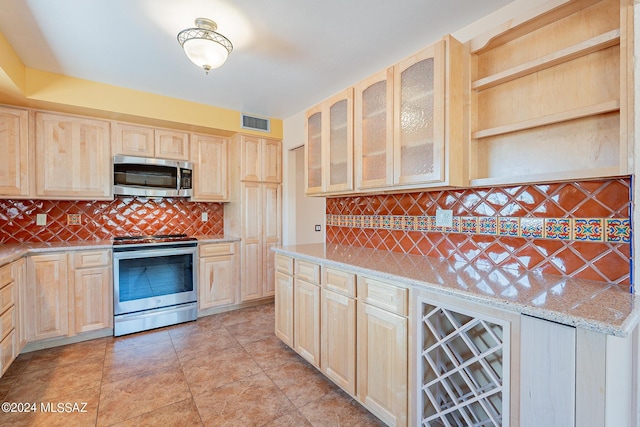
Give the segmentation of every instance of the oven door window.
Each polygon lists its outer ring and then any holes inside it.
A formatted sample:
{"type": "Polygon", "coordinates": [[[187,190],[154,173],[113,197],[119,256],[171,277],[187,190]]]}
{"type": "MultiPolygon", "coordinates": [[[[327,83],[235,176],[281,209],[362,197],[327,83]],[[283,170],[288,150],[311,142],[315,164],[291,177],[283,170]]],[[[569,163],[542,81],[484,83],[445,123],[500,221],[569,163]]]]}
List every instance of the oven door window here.
{"type": "Polygon", "coordinates": [[[119,260],[119,301],[124,302],[190,292],[194,291],[192,254],[179,255],[161,256],[156,257],[123,259],[119,260]]]}

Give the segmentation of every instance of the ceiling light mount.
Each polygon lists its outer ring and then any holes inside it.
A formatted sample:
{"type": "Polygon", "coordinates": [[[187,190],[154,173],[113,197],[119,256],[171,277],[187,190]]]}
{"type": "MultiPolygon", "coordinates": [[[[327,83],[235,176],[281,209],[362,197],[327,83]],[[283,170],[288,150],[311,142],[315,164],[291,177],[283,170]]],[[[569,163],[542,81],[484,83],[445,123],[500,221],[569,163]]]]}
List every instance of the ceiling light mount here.
{"type": "Polygon", "coordinates": [[[232,43],[224,36],[216,32],[217,28],[217,24],[212,20],[205,18],[197,18],[195,21],[196,28],[188,28],[178,33],[177,40],[190,60],[195,64],[205,70],[206,74],[212,69],[219,67],[224,63],[233,49],[232,43]]]}

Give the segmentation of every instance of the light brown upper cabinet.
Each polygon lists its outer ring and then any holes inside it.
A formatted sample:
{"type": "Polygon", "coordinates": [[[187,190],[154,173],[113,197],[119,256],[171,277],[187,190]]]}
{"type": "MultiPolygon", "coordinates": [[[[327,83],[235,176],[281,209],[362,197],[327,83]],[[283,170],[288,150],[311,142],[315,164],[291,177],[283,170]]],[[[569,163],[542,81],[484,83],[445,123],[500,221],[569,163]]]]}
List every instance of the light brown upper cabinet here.
{"type": "Polygon", "coordinates": [[[220,202],[229,200],[229,195],[227,178],[228,168],[228,139],[209,135],[191,134],[191,144],[194,172],[192,201],[201,201],[220,202]]]}
{"type": "Polygon", "coordinates": [[[630,149],[633,119],[631,105],[633,90],[630,79],[632,63],[632,2],[628,0],[577,0],[565,3],[535,16],[520,16],[469,41],[471,81],[471,126],[470,177],[472,186],[583,179],[630,174],[630,149]]]}
{"type": "Polygon", "coordinates": [[[189,144],[189,133],[167,129],[155,128],[124,123],[116,123],[115,128],[115,141],[114,154],[119,155],[126,155],[146,157],[155,157],[169,159],[188,161],[190,160],[189,144]]]}
{"type": "Polygon", "coordinates": [[[113,199],[112,190],[112,160],[110,154],[110,122],[79,117],[40,112],[35,112],[35,125],[36,197],[50,199],[113,199]]]}
{"type": "Polygon", "coordinates": [[[356,187],[360,189],[387,187],[393,185],[393,145],[394,141],[393,126],[394,115],[393,106],[394,93],[393,86],[393,66],[375,74],[357,84],[355,88],[355,141],[355,175],[356,187]]]}
{"type": "Polygon", "coordinates": [[[350,88],[324,101],[319,105],[308,111],[306,124],[307,142],[305,153],[307,159],[306,182],[306,191],[307,195],[318,194],[339,194],[353,191],[353,88],[350,88]]]}
{"type": "Polygon", "coordinates": [[[282,145],[281,141],[268,139],[250,135],[236,135],[235,138],[239,140],[239,144],[241,148],[241,154],[240,156],[242,173],[240,178],[242,181],[278,183],[282,182],[282,145]]]}
{"type": "Polygon", "coordinates": [[[393,161],[394,167],[393,184],[401,186],[409,184],[436,182],[445,182],[443,156],[445,145],[444,113],[445,53],[445,42],[440,42],[395,65],[394,70],[394,142],[393,161]]]}
{"type": "Polygon", "coordinates": [[[3,153],[0,157],[0,196],[7,197],[27,197],[30,195],[28,165],[28,114],[27,110],[17,109],[6,107],[0,107],[0,153],[3,153]]]}
{"type": "Polygon", "coordinates": [[[306,153],[307,171],[306,194],[324,196],[383,191],[468,185],[468,144],[464,141],[463,104],[463,45],[451,36],[447,36],[440,41],[394,65],[356,84],[353,92],[349,89],[307,111],[307,136],[306,153]],[[345,109],[329,110],[341,100],[346,101],[345,109]],[[343,120],[338,120],[338,111],[346,111],[346,128],[343,120]],[[352,157],[350,138],[353,128],[353,161],[348,161],[352,157]],[[350,112],[352,93],[354,109],[350,112]],[[351,170],[356,184],[351,184],[351,170]],[[339,179],[347,177],[344,184],[339,179]]]}

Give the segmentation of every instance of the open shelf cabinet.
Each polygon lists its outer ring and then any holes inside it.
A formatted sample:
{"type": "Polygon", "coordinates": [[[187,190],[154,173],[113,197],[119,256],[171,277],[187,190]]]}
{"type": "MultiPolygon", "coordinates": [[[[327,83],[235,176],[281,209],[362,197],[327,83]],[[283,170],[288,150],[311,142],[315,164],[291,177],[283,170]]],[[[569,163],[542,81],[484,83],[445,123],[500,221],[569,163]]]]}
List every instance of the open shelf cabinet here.
{"type": "Polygon", "coordinates": [[[568,2],[552,1],[529,15],[517,18],[469,41],[471,85],[470,136],[470,182],[472,186],[481,186],[559,180],[585,179],[630,174],[630,100],[632,94],[630,64],[632,45],[631,6],[628,0],[576,0],[568,2]]]}

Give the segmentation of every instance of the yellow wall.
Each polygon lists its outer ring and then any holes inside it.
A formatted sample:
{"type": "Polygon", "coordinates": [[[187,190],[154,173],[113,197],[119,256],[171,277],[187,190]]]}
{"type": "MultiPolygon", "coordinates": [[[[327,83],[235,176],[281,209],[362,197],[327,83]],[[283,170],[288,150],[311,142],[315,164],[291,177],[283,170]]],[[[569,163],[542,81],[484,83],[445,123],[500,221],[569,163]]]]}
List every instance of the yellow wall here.
{"type": "Polygon", "coordinates": [[[206,132],[214,132],[224,135],[230,135],[237,132],[252,133],[282,139],[282,120],[271,118],[271,133],[251,132],[240,127],[241,112],[149,93],[27,68],[20,60],[2,34],[0,34],[0,103],[25,106],[121,120],[153,125],[174,127],[187,130],[206,132]]]}

